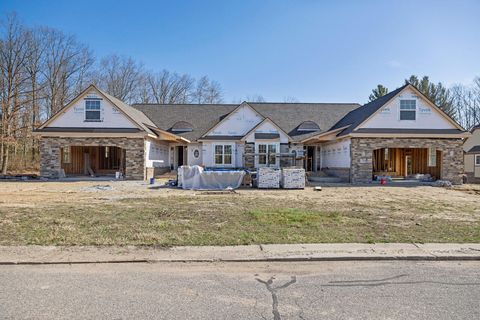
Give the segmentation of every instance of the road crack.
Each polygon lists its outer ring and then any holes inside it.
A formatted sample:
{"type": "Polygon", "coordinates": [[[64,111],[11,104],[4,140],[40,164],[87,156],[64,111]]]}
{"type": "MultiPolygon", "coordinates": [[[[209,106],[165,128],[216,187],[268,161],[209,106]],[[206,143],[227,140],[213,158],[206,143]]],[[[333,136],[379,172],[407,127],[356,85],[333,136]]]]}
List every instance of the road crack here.
{"type": "Polygon", "coordinates": [[[258,278],[255,278],[257,281],[265,285],[267,289],[271,294],[272,298],[272,312],[274,317],[272,318],[275,320],[281,320],[281,318],[280,314],[278,310],[278,298],[277,294],[279,290],[284,289],[293,284],[296,283],[296,276],[292,276],[290,281],[287,282],[282,285],[278,286],[273,286],[273,283],[274,277],[269,277],[271,278],[266,281],[258,278]]]}

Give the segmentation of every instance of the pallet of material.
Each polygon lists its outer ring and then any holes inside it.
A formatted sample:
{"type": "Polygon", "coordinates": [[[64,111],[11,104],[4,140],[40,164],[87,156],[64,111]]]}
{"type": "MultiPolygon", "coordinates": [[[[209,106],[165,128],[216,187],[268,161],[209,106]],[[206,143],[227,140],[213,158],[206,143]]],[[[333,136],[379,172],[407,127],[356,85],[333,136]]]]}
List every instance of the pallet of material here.
{"type": "Polygon", "coordinates": [[[281,184],[282,188],[289,189],[304,189],[305,187],[305,170],[302,168],[283,168],[281,171],[281,184]]]}
{"type": "Polygon", "coordinates": [[[280,179],[281,171],[278,169],[271,168],[267,167],[263,167],[258,169],[257,178],[257,186],[258,188],[269,189],[276,189],[280,188],[280,179]]]}

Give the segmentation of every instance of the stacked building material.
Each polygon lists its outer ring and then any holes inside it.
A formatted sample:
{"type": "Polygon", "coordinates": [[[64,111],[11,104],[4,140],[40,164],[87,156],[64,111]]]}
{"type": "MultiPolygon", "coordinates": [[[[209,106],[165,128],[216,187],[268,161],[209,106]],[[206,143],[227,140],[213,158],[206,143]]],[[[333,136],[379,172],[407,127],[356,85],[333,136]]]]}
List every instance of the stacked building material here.
{"type": "Polygon", "coordinates": [[[289,189],[304,189],[305,187],[305,170],[302,168],[283,168],[281,171],[281,184],[282,188],[289,189]]]}
{"type": "Polygon", "coordinates": [[[280,179],[281,171],[278,169],[276,169],[268,167],[263,167],[258,169],[257,180],[258,178],[258,185],[257,183],[258,188],[279,188],[280,186],[280,179]]]}

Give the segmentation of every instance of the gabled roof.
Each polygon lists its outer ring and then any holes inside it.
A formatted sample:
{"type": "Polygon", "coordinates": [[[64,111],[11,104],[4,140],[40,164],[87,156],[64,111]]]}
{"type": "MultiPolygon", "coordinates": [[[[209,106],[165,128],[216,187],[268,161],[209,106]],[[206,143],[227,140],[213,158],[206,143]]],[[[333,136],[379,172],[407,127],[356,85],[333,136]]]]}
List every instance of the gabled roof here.
{"type": "MultiPolygon", "coordinates": [[[[330,128],[340,119],[353,110],[361,105],[354,103],[257,103],[247,102],[251,107],[264,117],[269,118],[295,141],[300,141],[311,136],[327,131],[330,128]],[[320,126],[320,131],[310,132],[298,131],[298,126],[305,121],[313,121],[320,126]]],[[[202,135],[224,118],[239,106],[238,104],[133,104],[133,107],[141,111],[149,118],[160,128],[169,131],[173,124],[179,121],[189,121],[193,126],[193,132],[177,133],[191,141],[199,139],[202,135]]]]}
{"type": "MultiPolygon", "coordinates": [[[[126,104],[120,100],[99,89],[93,84],[91,84],[71,101],[51,117],[40,126],[35,132],[47,132],[46,127],[49,124],[55,119],[57,118],[69,108],[73,106],[80,98],[93,89],[95,90],[113,105],[121,111],[128,118],[136,125],[142,130],[150,134],[154,134],[146,125],[155,126],[155,124],[144,114],[138,110],[126,104]]],[[[68,131],[67,128],[63,131],[68,131]]]]}
{"type": "Polygon", "coordinates": [[[338,137],[348,135],[354,131],[390,101],[408,87],[412,88],[416,93],[420,95],[435,109],[458,129],[458,131],[464,132],[464,130],[460,125],[447,114],[426,97],[424,94],[411,84],[408,83],[381,97],[362,106],[361,107],[350,112],[332,127],[331,130],[335,130],[344,126],[349,126],[338,134],[338,137]]]}
{"type": "Polygon", "coordinates": [[[338,134],[338,136],[341,136],[349,134],[368,118],[381,108],[404,89],[409,85],[407,83],[401,87],[389,93],[354,110],[350,112],[333,126],[330,130],[334,130],[343,127],[348,126],[347,128],[338,134]]]}

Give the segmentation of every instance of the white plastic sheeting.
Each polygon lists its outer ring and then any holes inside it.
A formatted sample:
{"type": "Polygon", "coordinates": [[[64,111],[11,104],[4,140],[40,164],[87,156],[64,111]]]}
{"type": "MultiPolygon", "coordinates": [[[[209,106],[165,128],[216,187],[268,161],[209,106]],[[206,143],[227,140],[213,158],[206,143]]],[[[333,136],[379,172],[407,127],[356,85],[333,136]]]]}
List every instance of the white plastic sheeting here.
{"type": "Polygon", "coordinates": [[[178,168],[178,185],[184,189],[205,190],[224,190],[228,188],[236,189],[241,185],[245,172],[237,170],[221,171],[205,171],[201,166],[182,166],[178,168]]]}

